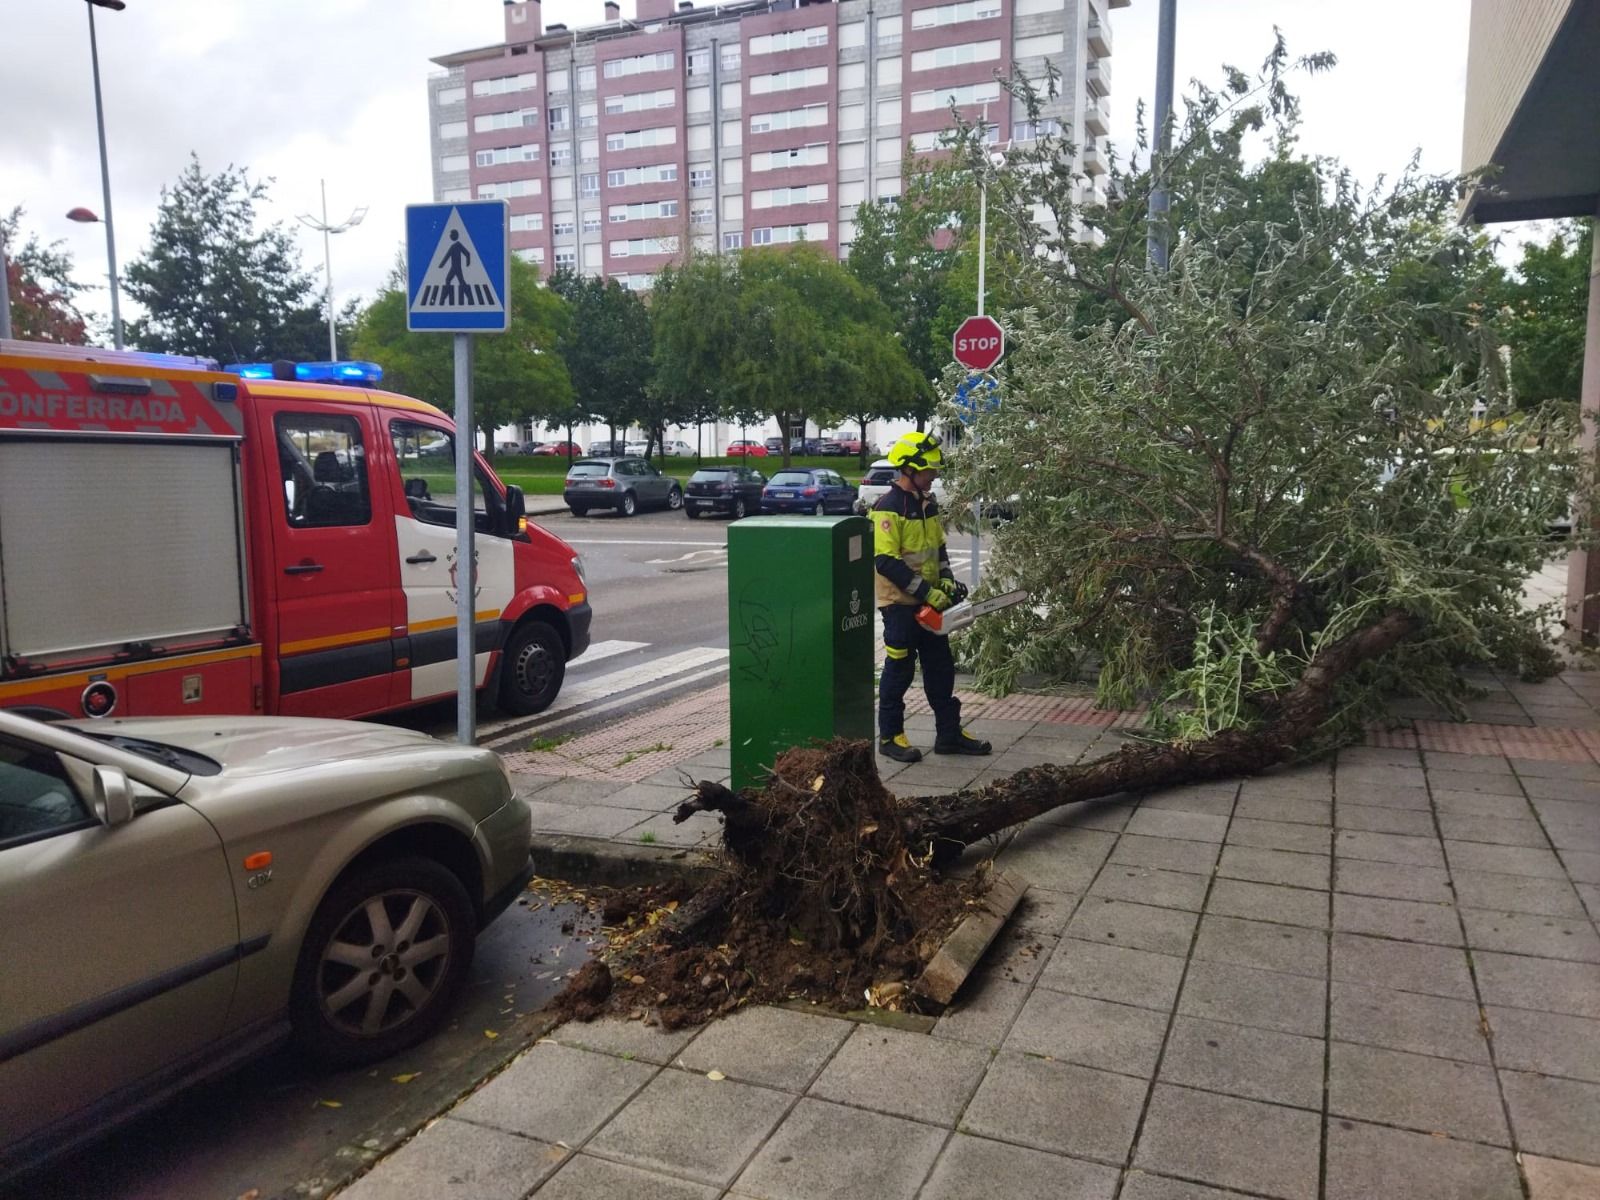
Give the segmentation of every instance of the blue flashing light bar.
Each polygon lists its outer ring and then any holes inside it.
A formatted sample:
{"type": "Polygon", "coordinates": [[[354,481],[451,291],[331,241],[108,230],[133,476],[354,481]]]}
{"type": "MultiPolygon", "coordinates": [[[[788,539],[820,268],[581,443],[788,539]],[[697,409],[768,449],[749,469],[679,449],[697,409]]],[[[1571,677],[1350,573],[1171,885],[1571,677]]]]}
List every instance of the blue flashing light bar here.
{"type": "MultiPolygon", "coordinates": [[[[299,382],[333,383],[352,385],[375,384],[383,379],[383,369],[379,364],[363,361],[342,361],[338,362],[309,362],[293,364],[293,378],[299,382]]],[[[229,364],[223,369],[246,379],[265,379],[286,378],[288,363],[251,363],[247,364],[229,364]]]]}

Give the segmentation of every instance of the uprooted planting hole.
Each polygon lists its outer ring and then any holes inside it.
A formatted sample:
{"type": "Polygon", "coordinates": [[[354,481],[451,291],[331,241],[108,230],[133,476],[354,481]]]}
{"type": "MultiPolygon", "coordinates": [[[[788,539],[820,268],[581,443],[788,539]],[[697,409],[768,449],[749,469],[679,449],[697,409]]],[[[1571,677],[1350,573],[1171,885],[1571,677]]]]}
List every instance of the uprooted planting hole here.
{"type": "Polygon", "coordinates": [[[708,1020],[746,1003],[799,998],[847,1011],[872,1003],[898,1009],[914,1002],[907,988],[961,918],[975,907],[987,885],[987,871],[967,877],[941,877],[908,844],[898,803],[878,778],[871,743],[839,740],[818,748],[794,748],[780,755],[767,787],[738,793],[705,781],[679,810],[678,820],[699,811],[720,812],[728,872],[685,899],[654,888],[613,893],[606,899],[607,951],[582,969],[555,1003],[560,1015],[586,1020],[611,1012],[671,1029],[708,1020]]]}

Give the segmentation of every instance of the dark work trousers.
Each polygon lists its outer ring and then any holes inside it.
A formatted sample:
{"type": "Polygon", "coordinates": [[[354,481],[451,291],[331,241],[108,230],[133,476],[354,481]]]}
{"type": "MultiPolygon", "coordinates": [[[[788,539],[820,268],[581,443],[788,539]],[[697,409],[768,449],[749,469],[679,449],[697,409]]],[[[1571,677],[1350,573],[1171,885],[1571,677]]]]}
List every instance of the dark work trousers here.
{"type": "Polygon", "coordinates": [[[880,738],[890,738],[904,731],[904,698],[912,682],[916,663],[920,659],[925,693],[935,716],[937,734],[941,739],[958,737],[961,729],[960,702],[954,696],[955,666],[948,638],[926,630],[914,619],[919,606],[896,604],[880,608],[883,619],[886,656],[879,684],[878,726],[880,738]]]}

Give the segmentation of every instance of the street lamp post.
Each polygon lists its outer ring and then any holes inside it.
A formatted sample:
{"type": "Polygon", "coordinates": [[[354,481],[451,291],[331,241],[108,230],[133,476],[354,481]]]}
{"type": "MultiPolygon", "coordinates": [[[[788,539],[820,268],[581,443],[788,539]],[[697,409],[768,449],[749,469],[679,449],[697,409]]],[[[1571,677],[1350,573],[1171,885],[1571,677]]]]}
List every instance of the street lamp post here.
{"type": "Polygon", "coordinates": [[[367,206],[357,207],[343,223],[329,224],[327,217],[326,186],[323,179],[321,183],[322,216],[320,222],[308,214],[299,215],[296,219],[309,228],[323,232],[324,237],[326,289],[327,293],[327,315],[330,345],[330,361],[338,361],[334,293],[331,274],[331,235],[341,233],[361,223],[368,211],[367,206]]]}
{"type": "Polygon", "coordinates": [[[3,224],[0,224],[0,339],[9,339],[13,336],[9,295],[8,262],[5,247],[5,230],[3,224]]]}
{"type": "Polygon", "coordinates": [[[126,7],[124,0],[87,0],[97,124],[104,199],[104,222],[106,233],[112,330],[114,347],[119,350],[123,348],[123,332],[120,317],[118,283],[105,130],[98,60],[94,10],[97,6],[120,12],[126,7]]]}

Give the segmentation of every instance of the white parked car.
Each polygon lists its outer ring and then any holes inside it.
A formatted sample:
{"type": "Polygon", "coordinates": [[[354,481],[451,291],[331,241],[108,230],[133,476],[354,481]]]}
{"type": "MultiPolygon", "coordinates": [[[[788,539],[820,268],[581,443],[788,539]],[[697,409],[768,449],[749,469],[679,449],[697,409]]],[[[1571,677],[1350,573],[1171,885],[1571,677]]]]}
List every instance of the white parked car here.
{"type": "Polygon", "coordinates": [[[443,1022],[467,978],[478,931],[513,901],[530,877],[530,812],[494,751],[439,742],[422,733],[351,721],[226,716],[45,722],[0,709],[0,1179],[94,1136],[184,1086],[216,1076],[291,1036],[320,1063],[367,1063],[413,1045],[443,1022]]]}
{"type": "MultiPolygon", "coordinates": [[[[886,459],[879,459],[873,462],[859,484],[857,512],[867,512],[893,486],[898,474],[897,469],[886,459]]],[[[946,493],[942,478],[935,477],[932,494],[935,501],[942,506],[946,503],[946,493]]]]}
{"type": "Polygon", "coordinates": [[[695,455],[694,448],[682,440],[667,440],[663,448],[662,453],[667,456],[678,457],[686,457],[695,455]]]}

